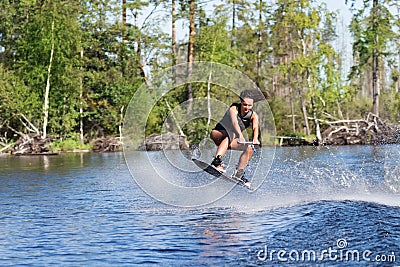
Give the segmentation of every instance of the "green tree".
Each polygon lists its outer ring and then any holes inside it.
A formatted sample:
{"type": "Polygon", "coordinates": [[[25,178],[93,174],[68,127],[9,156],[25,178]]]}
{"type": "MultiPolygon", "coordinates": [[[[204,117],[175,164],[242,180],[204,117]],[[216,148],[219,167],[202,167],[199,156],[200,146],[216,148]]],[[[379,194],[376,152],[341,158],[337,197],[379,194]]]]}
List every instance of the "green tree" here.
{"type": "Polygon", "coordinates": [[[46,135],[48,121],[50,130],[61,134],[60,127],[68,131],[74,127],[74,117],[76,101],[76,72],[74,68],[76,62],[77,46],[79,35],[79,27],[75,20],[77,12],[74,2],[64,5],[56,1],[24,1],[21,8],[17,3],[10,7],[9,12],[14,12],[15,20],[23,22],[18,29],[17,34],[7,40],[6,47],[11,44],[10,48],[13,53],[13,63],[8,59],[4,60],[8,67],[15,69],[16,73],[34,94],[38,95],[41,100],[43,109],[35,112],[43,115],[36,118],[32,123],[43,128],[42,134],[46,135]],[[29,15],[24,11],[29,10],[29,15]],[[20,16],[24,15],[24,21],[20,16]]]}
{"type": "Polygon", "coordinates": [[[350,26],[350,30],[354,38],[353,49],[354,64],[349,75],[353,85],[357,91],[361,92],[361,97],[367,96],[372,99],[372,112],[378,115],[380,110],[379,101],[380,95],[386,79],[384,76],[384,69],[389,55],[393,53],[390,49],[390,44],[394,42],[395,33],[393,27],[394,23],[393,16],[388,7],[394,2],[390,0],[372,0],[370,1],[364,0],[362,9],[356,10],[350,26]],[[366,12],[370,10],[369,14],[366,12]]]}
{"type": "Polygon", "coordinates": [[[6,69],[0,62],[0,100],[1,98],[0,107],[0,131],[2,134],[0,137],[0,141],[3,139],[6,143],[11,140],[16,132],[21,132],[25,133],[34,132],[38,133],[38,130],[36,126],[32,124],[36,115],[35,111],[40,110],[41,107],[38,95],[31,91],[29,89],[13,71],[6,69]]]}
{"type": "Polygon", "coordinates": [[[147,6],[148,2],[133,2],[129,1],[122,7],[114,1],[103,1],[90,4],[82,20],[85,34],[83,69],[85,70],[84,83],[85,92],[84,97],[87,104],[84,120],[85,131],[90,138],[100,136],[117,134],[121,121],[121,117],[135,91],[143,82],[148,84],[148,78],[145,72],[145,66],[149,65],[156,69],[158,64],[157,60],[163,56],[166,39],[164,34],[159,28],[159,20],[148,17],[140,26],[137,18],[142,9],[147,6]],[[125,7],[134,17],[124,23],[120,21],[120,14],[125,7]],[[114,19],[111,23],[109,18],[114,19]]]}
{"type": "Polygon", "coordinates": [[[311,133],[309,123],[308,109],[313,109],[311,100],[316,97],[321,97],[320,93],[323,88],[334,86],[334,70],[328,66],[332,64],[335,53],[329,42],[328,37],[334,37],[332,26],[333,14],[329,12],[324,4],[316,5],[314,1],[304,0],[295,2],[284,0],[278,0],[276,4],[277,7],[273,14],[273,20],[271,28],[271,41],[273,61],[273,65],[276,72],[276,78],[274,92],[277,96],[288,97],[291,112],[292,126],[292,131],[296,133],[296,110],[300,110],[303,118],[303,125],[308,135],[311,133]],[[301,109],[296,109],[297,105],[301,109]]]}

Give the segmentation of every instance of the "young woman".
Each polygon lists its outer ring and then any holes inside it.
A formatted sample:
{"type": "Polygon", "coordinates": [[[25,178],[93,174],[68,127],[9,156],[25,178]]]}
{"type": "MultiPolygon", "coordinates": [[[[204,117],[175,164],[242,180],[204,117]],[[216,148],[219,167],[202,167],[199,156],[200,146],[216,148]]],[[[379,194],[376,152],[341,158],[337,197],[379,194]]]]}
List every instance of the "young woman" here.
{"type": "Polygon", "coordinates": [[[259,144],[258,138],[259,132],[259,123],[257,114],[253,110],[254,99],[252,97],[250,91],[243,91],[240,95],[240,103],[233,103],[227,111],[222,119],[211,132],[210,137],[218,147],[214,158],[211,164],[218,170],[222,172],[225,172],[224,166],[222,162],[222,158],[228,149],[244,151],[241,155],[236,169],[232,176],[232,177],[243,180],[245,183],[249,181],[244,176],[244,170],[248,163],[253,153],[253,149],[248,145],[237,143],[246,141],[242,132],[251,126],[253,131],[252,140],[253,144],[259,144]]]}

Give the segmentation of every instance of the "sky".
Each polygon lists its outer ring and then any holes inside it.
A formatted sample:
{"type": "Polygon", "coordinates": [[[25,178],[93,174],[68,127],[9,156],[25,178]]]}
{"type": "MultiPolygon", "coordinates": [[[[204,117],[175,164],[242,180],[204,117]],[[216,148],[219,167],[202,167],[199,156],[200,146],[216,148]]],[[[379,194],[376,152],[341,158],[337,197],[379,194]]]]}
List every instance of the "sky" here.
{"type": "Polygon", "coordinates": [[[330,10],[340,10],[341,13],[345,14],[350,15],[349,9],[349,5],[346,6],[345,4],[345,0],[325,0],[320,2],[325,2],[330,10]]]}
{"type": "Polygon", "coordinates": [[[337,25],[337,31],[338,37],[335,45],[341,49],[342,49],[343,71],[342,76],[346,76],[351,67],[352,61],[351,35],[348,29],[348,26],[350,23],[352,15],[349,9],[350,7],[349,5],[345,5],[345,0],[326,0],[324,1],[327,5],[328,9],[339,12],[338,22],[341,23],[337,25]]]}
{"type": "MultiPolygon", "coordinates": [[[[325,2],[327,5],[328,9],[329,9],[333,11],[339,11],[342,18],[346,26],[350,22],[351,16],[351,14],[349,10],[350,6],[349,5],[345,5],[345,0],[321,0],[318,2],[325,2]]],[[[187,31],[187,27],[183,28],[182,29],[182,25],[177,25],[177,31],[178,37],[183,38],[185,38],[185,32],[187,31]]],[[[146,16],[151,12],[152,8],[153,7],[150,7],[146,10],[144,10],[139,19],[139,25],[141,20],[142,22],[146,16]]],[[[209,1],[207,7],[206,5],[206,9],[212,10],[214,5],[220,3],[220,1],[219,0],[215,0],[213,1],[209,1]]],[[[165,27],[166,32],[170,32],[170,25],[166,23],[165,27]]],[[[361,0],[356,0],[357,3],[361,0]]],[[[129,18],[129,13],[128,16],[129,18]]]]}
{"type": "MultiPolygon", "coordinates": [[[[335,48],[342,53],[343,57],[344,71],[345,73],[351,66],[351,36],[349,31],[348,26],[351,20],[352,15],[350,11],[350,4],[346,5],[344,0],[320,0],[320,3],[325,2],[329,10],[334,11],[338,11],[339,13],[337,29],[338,38],[334,44],[335,48]]],[[[177,39],[180,40],[186,40],[188,37],[188,26],[182,24],[182,21],[178,21],[176,25],[177,39]]],[[[143,11],[143,12],[139,18],[139,27],[144,19],[151,12],[152,8],[147,8],[149,9],[143,11]]],[[[212,10],[214,5],[221,2],[218,0],[209,1],[206,9],[212,10]]],[[[171,28],[169,23],[166,23],[164,27],[166,33],[171,33],[171,28]]],[[[356,0],[356,3],[362,1],[360,0],[356,0]]],[[[128,14],[128,21],[129,19],[129,12],[128,14]]]]}

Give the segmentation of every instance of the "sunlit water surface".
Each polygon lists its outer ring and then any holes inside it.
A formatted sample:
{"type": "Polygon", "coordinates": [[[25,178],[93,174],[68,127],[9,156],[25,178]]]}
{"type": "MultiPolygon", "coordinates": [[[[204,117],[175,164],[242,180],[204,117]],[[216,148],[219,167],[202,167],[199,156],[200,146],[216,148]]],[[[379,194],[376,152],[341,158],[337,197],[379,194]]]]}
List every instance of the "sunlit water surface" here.
{"type": "MultiPolygon", "coordinates": [[[[161,266],[248,266],[275,265],[310,266],[354,265],[361,266],[400,266],[400,190],[399,175],[400,146],[352,146],[321,148],[305,147],[277,148],[273,164],[263,184],[254,193],[237,186],[221,199],[200,207],[182,208],[161,203],[145,193],[131,176],[122,153],[106,154],[66,154],[58,156],[13,157],[8,156],[0,157],[0,266],[131,266],[135,264],[161,266]]],[[[177,171],[175,178],[202,184],[204,173],[193,173],[182,175],[177,171]]],[[[135,152],[128,157],[138,159],[150,156],[142,152],[135,152]]],[[[144,173],[139,164],[136,170],[131,168],[132,175],[144,173]]],[[[268,148],[263,148],[263,154],[269,153],[268,148]]],[[[158,152],[149,155],[158,158],[158,152]]]]}

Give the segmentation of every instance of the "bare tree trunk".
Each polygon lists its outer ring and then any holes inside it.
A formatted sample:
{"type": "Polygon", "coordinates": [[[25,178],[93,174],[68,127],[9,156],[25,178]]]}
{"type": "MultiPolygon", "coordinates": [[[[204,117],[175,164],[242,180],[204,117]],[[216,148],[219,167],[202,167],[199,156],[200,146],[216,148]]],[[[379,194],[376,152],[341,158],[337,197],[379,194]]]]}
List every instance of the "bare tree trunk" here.
{"type": "MultiPolygon", "coordinates": [[[[127,11],[126,4],[127,3],[126,0],[122,0],[122,25],[125,26],[126,26],[127,11]]],[[[127,41],[125,39],[125,31],[122,35],[122,42],[123,42],[127,41]]]]}
{"type": "Polygon", "coordinates": [[[376,34],[374,38],[374,40],[375,46],[373,51],[372,82],[373,104],[372,113],[376,115],[377,116],[379,116],[379,103],[380,87],[379,60],[379,48],[377,48],[379,41],[379,36],[377,32],[378,0],[373,0],[373,25],[374,31],[376,34]]]}
{"type": "Polygon", "coordinates": [[[373,63],[374,61],[373,80],[373,86],[372,84],[373,90],[373,113],[377,116],[379,116],[379,108],[380,88],[380,83],[379,62],[379,58],[378,56],[374,56],[373,63]]]}
{"type": "Polygon", "coordinates": [[[123,105],[120,110],[120,116],[119,131],[120,142],[124,141],[123,140],[122,130],[123,126],[124,112],[124,105],[123,105]]]}
{"type": "MultiPolygon", "coordinates": [[[[272,75],[272,92],[274,96],[278,95],[278,96],[280,95],[279,90],[278,78],[276,72],[273,72],[272,75]]],[[[274,60],[271,56],[270,63],[273,69],[274,68],[275,68],[274,60]]]]}
{"type": "Polygon", "coordinates": [[[338,109],[338,117],[343,120],[344,119],[343,114],[341,109],[340,104],[338,100],[336,100],[337,105],[338,109]]]}
{"type": "MultiPolygon", "coordinates": [[[[398,60],[397,77],[397,79],[395,83],[395,92],[398,93],[400,88],[400,79],[399,75],[400,67],[400,40],[398,40],[397,43],[398,49],[397,47],[398,53],[397,51],[398,60]]],[[[399,19],[400,17],[400,5],[397,5],[397,15],[399,19]]]]}
{"type": "MultiPolygon", "coordinates": [[[[398,73],[397,76],[398,74],[397,79],[397,80],[395,84],[395,92],[398,93],[400,88],[399,89],[400,85],[400,78],[398,73]]],[[[398,49],[398,66],[399,66],[397,71],[398,71],[399,74],[400,68],[400,49],[398,49]]],[[[398,47],[400,47],[400,39],[398,42],[398,47]]],[[[399,14],[400,12],[400,7],[399,9],[399,14]]],[[[400,14],[399,15],[400,17],[400,14]]]]}
{"type": "MultiPolygon", "coordinates": [[[[83,78],[81,75],[80,80],[80,95],[79,97],[80,101],[79,114],[79,118],[80,136],[80,143],[83,144],[84,142],[83,121],[83,78]]],[[[81,62],[83,59],[83,48],[81,48],[80,54],[81,62]]],[[[82,66],[81,68],[81,74],[82,72],[82,66]]]]}
{"type": "Polygon", "coordinates": [[[292,124],[292,128],[294,134],[296,131],[296,127],[295,114],[294,110],[293,95],[293,90],[291,89],[292,93],[291,91],[290,102],[291,112],[292,124]]]}
{"type": "MultiPolygon", "coordinates": [[[[190,0],[190,13],[189,17],[190,21],[189,26],[189,34],[188,55],[188,61],[187,76],[190,77],[192,73],[192,66],[194,59],[194,44],[195,28],[195,24],[194,20],[195,16],[195,2],[194,0],[190,0]]],[[[193,96],[192,85],[188,82],[187,90],[188,108],[188,112],[191,113],[192,111],[192,104],[193,96]]]]}
{"type": "MultiPolygon", "coordinates": [[[[79,137],[80,143],[83,144],[84,142],[83,120],[83,76],[82,78],[83,69],[81,65],[80,69],[81,77],[80,75],[80,80],[79,101],[80,99],[79,108],[79,133],[80,131],[79,137]]],[[[80,57],[82,63],[83,61],[84,49],[81,46],[80,57]]],[[[81,3],[81,0],[80,1],[81,3]]],[[[125,17],[126,19],[126,16],[125,17]]]]}
{"type": "Polygon", "coordinates": [[[310,135],[310,129],[308,120],[307,111],[307,107],[306,102],[303,98],[302,101],[302,111],[305,125],[306,135],[310,135]]]}
{"type": "Polygon", "coordinates": [[[262,57],[262,27],[263,29],[262,20],[262,4],[263,4],[262,0],[260,0],[259,3],[259,16],[258,35],[258,43],[257,62],[257,76],[256,83],[259,88],[260,88],[261,81],[261,77],[262,57]]]}
{"type": "Polygon", "coordinates": [[[171,34],[172,50],[173,54],[172,55],[172,63],[173,67],[172,69],[173,81],[176,82],[176,78],[177,74],[176,68],[174,67],[177,63],[177,54],[176,35],[176,17],[175,4],[175,0],[172,0],[171,3],[171,34]]]}
{"type": "Polygon", "coordinates": [[[140,73],[145,83],[149,90],[152,90],[152,86],[150,82],[150,81],[146,75],[145,70],[145,61],[143,61],[140,63],[139,70],[140,68],[140,73]]]}
{"type": "MultiPolygon", "coordinates": [[[[357,98],[361,99],[362,95],[362,91],[361,94],[361,96],[359,91],[360,81],[360,75],[357,75],[355,80],[354,83],[355,84],[354,89],[354,94],[355,98],[357,98]]],[[[352,56],[353,54],[353,66],[357,66],[359,59],[357,52],[353,51],[352,56]]],[[[352,100],[354,100],[353,98],[352,100]]]]}
{"type": "MultiPolygon", "coordinates": [[[[63,104],[61,120],[61,125],[64,125],[64,120],[65,116],[67,113],[67,100],[68,102],[67,96],[65,90],[63,93],[63,104]]],[[[61,139],[65,138],[66,136],[64,127],[63,126],[60,130],[60,135],[61,139]]]]}
{"type": "MultiPolygon", "coordinates": [[[[142,59],[142,53],[141,55],[142,47],[141,38],[140,34],[141,34],[139,31],[139,35],[135,38],[136,44],[137,42],[136,56],[137,56],[139,72],[149,90],[152,90],[152,87],[150,82],[146,75],[144,67],[145,67],[145,63],[142,59]]],[[[138,25],[138,11],[136,10],[134,14],[134,23],[137,28],[139,28],[138,25]]]]}
{"type": "Polygon", "coordinates": [[[176,126],[177,126],[180,136],[185,136],[185,135],[173,111],[166,98],[165,101],[165,102],[170,113],[172,118],[174,121],[176,126]]]}
{"type": "Polygon", "coordinates": [[[236,32],[235,34],[236,27],[235,29],[236,19],[236,1],[234,0],[232,2],[232,10],[233,8],[232,15],[232,31],[231,48],[235,46],[236,32]]]}
{"type": "Polygon", "coordinates": [[[318,143],[319,144],[321,144],[322,140],[322,134],[321,136],[320,126],[319,122],[317,118],[317,110],[315,104],[314,98],[312,96],[311,101],[311,102],[313,113],[313,118],[315,126],[315,130],[316,136],[318,143]]]}
{"type": "MultiPolygon", "coordinates": [[[[172,37],[172,46],[173,56],[172,60],[173,66],[175,66],[177,62],[177,56],[176,37],[176,19],[175,4],[175,0],[172,0],[171,7],[171,13],[172,21],[171,25],[172,31],[171,35],[172,37]]],[[[175,78],[175,74],[174,72],[174,76],[175,78]]]]}
{"type": "Polygon", "coordinates": [[[44,103],[43,110],[44,114],[42,138],[45,139],[47,136],[48,113],[49,109],[49,101],[50,81],[51,71],[55,44],[54,43],[54,19],[52,20],[51,29],[51,47],[49,63],[48,69],[46,86],[44,98],[44,103]]]}
{"type": "MultiPolygon", "coordinates": [[[[397,51],[398,60],[397,75],[397,79],[395,83],[395,92],[398,93],[400,88],[400,79],[399,75],[400,67],[400,40],[398,40],[397,43],[398,49],[397,47],[398,53],[397,51]]],[[[397,11],[398,15],[397,15],[400,19],[400,5],[397,6],[397,11]]]]}
{"type": "MultiPolygon", "coordinates": [[[[399,48],[398,51],[398,65],[399,67],[397,69],[397,79],[395,83],[395,92],[398,93],[400,88],[399,89],[400,81],[399,73],[400,69],[400,50],[399,48]]],[[[398,47],[400,48],[400,39],[398,42],[398,47]]],[[[399,15],[400,17],[400,6],[398,9],[399,15]]]]}
{"type": "Polygon", "coordinates": [[[208,129],[210,125],[211,121],[211,106],[210,99],[211,99],[210,95],[211,87],[212,69],[212,64],[211,66],[208,79],[207,82],[207,109],[208,113],[207,122],[207,130],[206,128],[207,133],[206,134],[208,133],[208,129]]]}
{"type": "Polygon", "coordinates": [[[126,0],[122,0],[122,23],[124,27],[126,24],[127,11],[126,6],[126,2],[127,4],[126,0]]]}
{"type": "MultiPolygon", "coordinates": [[[[306,131],[306,135],[310,135],[311,131],[310,130],[307,113],[307,107],[306,102],[304,98],[305,92],[311,87],[310,84],[310,75],[308,69],[306,73],[306,78],[305,76],[301,77],[302,79],[302,81],[307,81],[307,87],[305,87],[303,86],[301,93],[300,91],[300,96],[302,100],[302,111],[305,125],[306,131]]],[[[298,30],[298,36],[300,36],[301,43],[302,49],[302,54],[305,58],[307,55],[307,46],[306,41],[303,36],[300,30],[298,30]]],[[[299,81],[300,81],[300,79],[296,79],[299,81]]]]}

